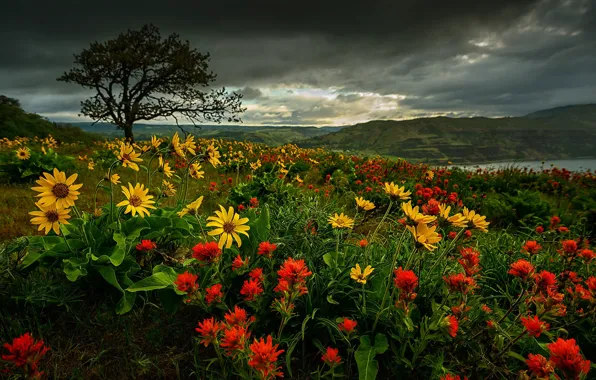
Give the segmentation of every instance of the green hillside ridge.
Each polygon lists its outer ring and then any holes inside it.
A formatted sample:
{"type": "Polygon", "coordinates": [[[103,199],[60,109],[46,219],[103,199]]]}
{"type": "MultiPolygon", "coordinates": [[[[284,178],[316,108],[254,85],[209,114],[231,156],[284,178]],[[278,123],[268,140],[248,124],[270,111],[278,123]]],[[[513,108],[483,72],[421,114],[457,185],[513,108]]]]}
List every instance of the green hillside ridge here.
{"type": "Polygon", "coordinates": [[[587,105],[573,106],[541,111],[522,117],[488,118],[481,117],[467,118],[457,118],[439,117],[398,121],[392,120],[377,120],[348,127],[336,132],[297,143],[303,147],[322,147],[330,149],[350,151],[404,158],[414,162],[444,163],[448,161],[455,163],[477,163],[516,160],[534,160],[579,158],[594,157],[596,153],[596,105],[587,105]]]}

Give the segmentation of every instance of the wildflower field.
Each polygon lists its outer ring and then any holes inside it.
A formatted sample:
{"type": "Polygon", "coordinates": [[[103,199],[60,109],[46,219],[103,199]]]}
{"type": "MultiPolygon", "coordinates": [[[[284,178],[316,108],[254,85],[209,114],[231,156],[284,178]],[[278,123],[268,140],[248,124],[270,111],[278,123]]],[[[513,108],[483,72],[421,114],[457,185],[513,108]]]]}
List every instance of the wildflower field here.
{"type": "Polygon", "coordinates": [[[157,138],[132,144],[120,140],[98,141],[93,145],[61,144],[52,138],[0,140],[0,340],[3,344],[0,368],[2,378],[135,379],[271,379],[279,377],[298,379],[596,379],[596,254],[596,175],[552,168],[536,171],[518,169],[465,171],[454,167],[433,167],[377,157],[365,157],[287,145],[275,148],[253,143],[198,139],[177,133],[171,138],[157,138]]]}

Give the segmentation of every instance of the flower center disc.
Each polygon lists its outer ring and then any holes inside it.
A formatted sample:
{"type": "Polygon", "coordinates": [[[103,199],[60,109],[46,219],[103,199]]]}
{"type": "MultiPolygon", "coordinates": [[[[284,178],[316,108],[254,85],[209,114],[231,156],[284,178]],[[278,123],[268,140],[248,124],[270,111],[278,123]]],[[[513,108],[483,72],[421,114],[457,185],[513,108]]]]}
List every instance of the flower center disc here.
{"type": "Polygon", "coordinates": [[[136,195],[132,195],[129,199],[130,206],[131,205],[135,207],[139,207],[142,203],[142,202],[140,197],[136,195]]]}
{"type": "Polygon", "coordinates": [[[52,192],[56,197],[57,198],[63,198],[67,197],[69,193],[69,186],[63,183],[58,183],[52,188],[52,192]]]}
{"type": "Polygon", "coordinates": [[[224,232],[229,233],[233,233],[235,228],[235,227],[234,223],[230,222],[226,222],[228,223],[224,223],[223,228],[224,232]]]}
{"type": "Polygon", "coordinates": [[[130,161],[130,155],[128,154],[123,154],[122,157],[123,161],[130,161]]]}
{"type": "Polygon", "coordinates": [[[59,220],[59,215],[57,211],[55,210],[51,210],[46,212],[46,217],[48,221],[49,222],[53,223],[59,220]]]}

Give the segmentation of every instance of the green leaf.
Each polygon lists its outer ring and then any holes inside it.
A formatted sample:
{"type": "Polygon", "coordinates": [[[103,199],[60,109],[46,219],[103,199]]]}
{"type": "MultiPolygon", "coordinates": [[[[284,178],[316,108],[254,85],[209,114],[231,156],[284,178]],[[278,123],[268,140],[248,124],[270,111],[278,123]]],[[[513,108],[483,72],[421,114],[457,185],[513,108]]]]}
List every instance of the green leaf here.
{"type": "Polygon", "coordinates": [[[520,362],[524,362],[527,360],[524,357],[517,353],[512,351],[508,351],[507,354],[509,356],[516,359],[522,361],[520,362]]]}
{"type": "Polygon", "coordinates": [[[265,205],[262,209],[259,218],[248,224],[252,227],[249,233],[253,236],[253,240],[257,242],[267,241],[269,238],[271,228],[270,223],[270,213],[268,205],[265,205]]]}
{"type": "Polygon", "coordinates": [[[356,360],[360,380],[372,380],[376,379],[379,366],[378,361],[374,359],[376,354],[383,354],[388,348],[388,342],[386,337],[384,334],[378,333],[375,337],[375,344],[373,346],[368,335],[362,336],[360,339],[360,344],[354,355],[356,360]]]}
{"type": "Polygon", "coordinates": [[[332,252],[330,252],[323,255],[323,261],[331,268],[336,268],[337,266],[337,264],[338,252],[334,251],[332,252]]]}
{"type": "Polygon", "coordinates": [[[77,280],[79,277],[86,276],[88,272],[87,271],[87,266],[89,261],[89,257],[71,257],[71,258],[63,260],[65,264],[63,270],[69,280],[73,282],[77,280]]]}
{"type": "Polygon", "coordinates": [[[137,282],[130,286],[127,291],[131,292],[148,291],[160,289],[164,289],[172,285],[175,281],[177,277],[177,273],[172,268],[165,266],[160,265],[155,267],[152,275],[137,282]]]}

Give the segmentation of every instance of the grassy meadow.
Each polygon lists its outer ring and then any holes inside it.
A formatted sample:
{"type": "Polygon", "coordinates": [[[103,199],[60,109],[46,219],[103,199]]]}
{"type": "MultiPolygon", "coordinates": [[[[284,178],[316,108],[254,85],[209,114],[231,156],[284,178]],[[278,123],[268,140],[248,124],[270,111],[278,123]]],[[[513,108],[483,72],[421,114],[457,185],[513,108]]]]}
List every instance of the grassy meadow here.
{"type": "Polygon", "coordinates": [[[522,169],[466,171],[449,166],[433,167],[401,160],[353,155],[287,145],[272,147],[259,143],[197,138],[175,134],[172,139],[156,138],[131,144],[118,139],[80,143],[61,143],[50,137],[0,139],[0,341],[4,344],[0,368],[3,378],[54,379],[270,379],[281,377],[292,379],[596,379],[596,279],[594,272],[596,225],[596,176],[591,172],[575,173],[553,167],[539,172],[522,169]]]}

